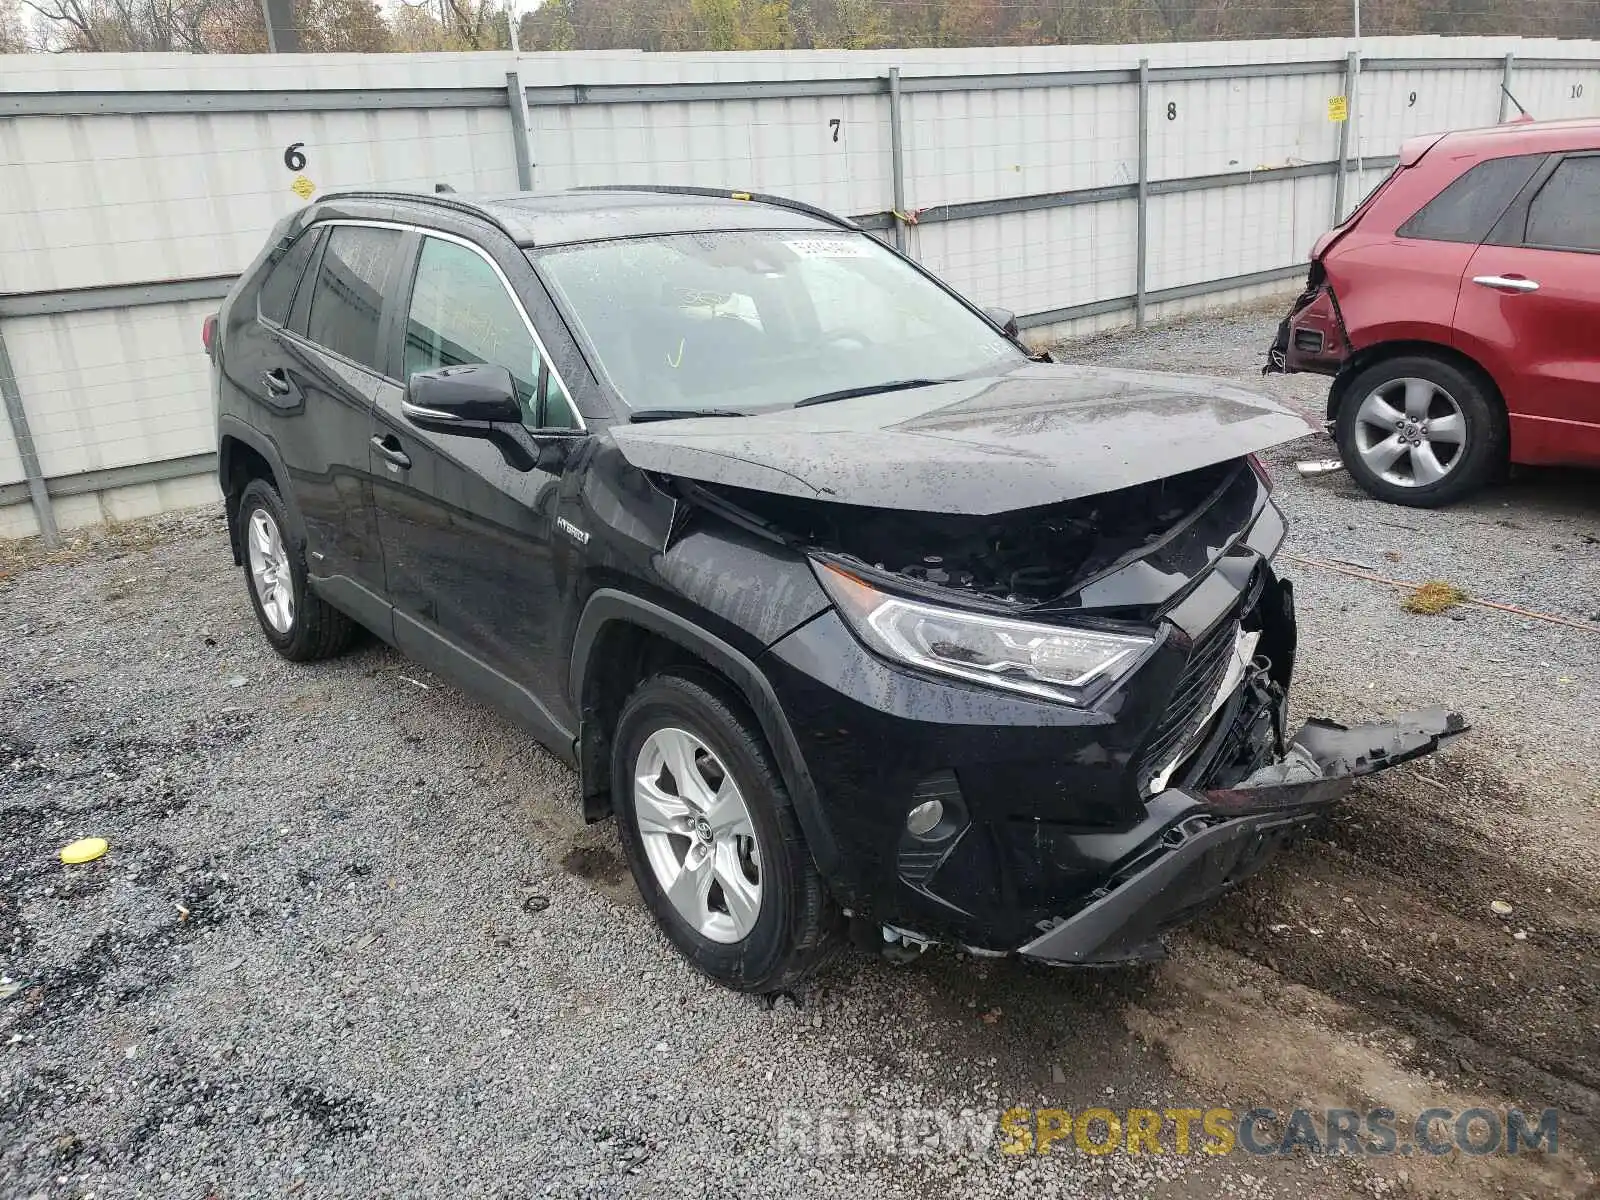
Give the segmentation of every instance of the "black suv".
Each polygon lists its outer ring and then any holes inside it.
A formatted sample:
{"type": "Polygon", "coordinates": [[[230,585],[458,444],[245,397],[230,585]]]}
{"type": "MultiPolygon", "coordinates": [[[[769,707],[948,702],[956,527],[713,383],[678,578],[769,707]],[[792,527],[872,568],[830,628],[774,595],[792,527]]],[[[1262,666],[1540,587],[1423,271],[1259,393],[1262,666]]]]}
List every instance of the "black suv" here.
{"type": "Polygon", "coordinates": [[[687,189],[618,188],[484,197],[357,193],[329,196],[283,221],[206,328],[216,387],[221,477],[234,549],[267,640],[296,662],[338,653],[357,624],[500,707],[579,774],[586,818],[615,816],[636,882],[670,940],[698,967],[729,986],[767,992],[795,983],[845,931],[898,957],[942,941],[1058,963],[1112,963],[1156,953],[1160,931],[1241,880],[1363,774],[1436,749],[1465,725],[1442,709],[1355,730],[1316,720],[1289,737],[1283,725],[1296,644],[1290,587],[1269,566],[1285,529],[1254,451],[1302,435],[1305,423],[1272,402],[1211,380],[1059,365],[1022,347],[1006,314],[982,311],[848,221],[777,197],[687,189]]]}

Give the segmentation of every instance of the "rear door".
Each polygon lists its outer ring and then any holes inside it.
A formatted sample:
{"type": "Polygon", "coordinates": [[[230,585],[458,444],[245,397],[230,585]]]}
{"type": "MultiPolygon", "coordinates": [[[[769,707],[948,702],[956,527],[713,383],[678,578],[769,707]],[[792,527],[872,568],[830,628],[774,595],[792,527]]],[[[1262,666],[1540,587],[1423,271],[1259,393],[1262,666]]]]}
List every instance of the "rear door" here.
{"type": "Polygon", "coordinates": [[[1600,151],[1552,156],[1504,216],[1487,243],[1479,247],[1468,266],[1456,314],[1458,346],[1489,369],[1504,396],[1511,419],[1512,460],[1523,463],[1590,465],[1600,462],[1600,151]]]}
{"type": "MultiPolygon", "coordinates": [[[[221,356],[224,368],[218,386],[228,389],[225,411],[241,414],[249,426],[267,436],[290,475],[280,482],[290,506],[301,505],[300,489],[309,447],[320,439],[314,428],[319,410],[308,407],[300,384],[304,314],[327,227],[319,225],[304,229],[295,239],[274,249],[270,267],[255,294],[244,293],[228,316],[231,332],[221,356]]],[[[319,548],[328,536],[331,515],[317,497],[311,497],[316,529],[308,534],[313,545],[319,548]]]]}
{"type": "Polygon", "coordinates": [[[295,296],[292,324],[304,323],[283,338],[285,354],[272,384],[304,406],[306,415],[290,447],[283,448],[308,532],[307,569],[325,594],[383,635],[388,633],[382,594],[384,578],[368,474],[371,409],[378,383],[385,296],[395,288],[403,234],[397,228],[337,223],[330,225],[312,269],[295,296]]]}
{"type": "Polygon", "coordinates": [[[524,308],[488,252],[464,238],[430,232],[420,237],[410,287],[404,289],[390,352],[399,369],[379,387],[370,438],[375,504],[398,645],[412,655],[456,676],[532,725],[557,730],[568,728],[572,717],[564,693],[564,643],[558,631],[561,603],[558,576],[569,542],[551,544],[564,464],[583,436],[583,428],[524,308]],[[470,362],[504,366],[511,372],[523,410],[523,427],[494,438],[421,429],[405,419],[403,382],[414,373],[470,362]]]}

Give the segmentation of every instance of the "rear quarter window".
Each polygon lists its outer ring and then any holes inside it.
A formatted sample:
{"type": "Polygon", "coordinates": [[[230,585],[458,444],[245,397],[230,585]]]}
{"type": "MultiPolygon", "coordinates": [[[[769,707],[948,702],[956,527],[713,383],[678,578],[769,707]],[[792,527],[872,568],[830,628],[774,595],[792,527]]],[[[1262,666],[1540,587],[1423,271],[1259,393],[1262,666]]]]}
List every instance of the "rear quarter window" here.
{"type": "Polygon", "coordinates": [[[294,297],[323,230],[315,227],[301,233],[282,254],[271,268],[260,290],[258,301],[258,311],[261,318],[281,326],[287,325],[294,297]]]}
{"type": "Polygon", "coordinates": [[[1477,244],[1484,241],[1498,219],[1544,160],[1545,155],[1523,155],[1482,161],[1467,170],[1398,228],[1397,236],[1413,239],[1477,244]]]}

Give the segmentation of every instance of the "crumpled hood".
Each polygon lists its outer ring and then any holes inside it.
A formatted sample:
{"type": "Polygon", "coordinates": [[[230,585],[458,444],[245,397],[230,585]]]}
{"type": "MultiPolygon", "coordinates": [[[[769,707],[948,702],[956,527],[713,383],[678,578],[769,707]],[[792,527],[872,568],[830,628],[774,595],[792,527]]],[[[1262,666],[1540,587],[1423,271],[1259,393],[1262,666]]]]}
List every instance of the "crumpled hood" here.
{"type": "Polygon", "coordinates": [[[699,417],[610,428],[621,453],[637,468],[699,481],[805,498],[907,511],[984,515],[1056,503],[1145,483],[1280,444],[1312,432],[1306,421],[1270,399],[1217,380],[1172,374],[1053,364],[1028,364],[1003,376],[961,381],[743,417],[699,417]]]}

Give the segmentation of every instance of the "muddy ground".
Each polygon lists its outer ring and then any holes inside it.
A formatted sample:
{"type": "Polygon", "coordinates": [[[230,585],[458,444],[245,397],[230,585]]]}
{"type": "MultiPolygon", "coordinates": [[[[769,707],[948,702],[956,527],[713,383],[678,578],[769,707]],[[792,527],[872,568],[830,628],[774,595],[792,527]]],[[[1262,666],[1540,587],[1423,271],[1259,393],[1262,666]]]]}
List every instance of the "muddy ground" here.
{"type": "MultiPolygon", "coordinates": [[[[1443,515],[1375,506],[1339,476],[1303,482],[1291,466],[1311,444],[1270,456],[1294,531],[1286,554],[1413,582],[1444,577],[1476,596],[1575,621],[1577,627],[1472,606],[1432,618],[1404,613],[1399,590],[1285,559],[1299,587],[1303,629],[1296,708],[1357,719],[1442,700],[1466,710],[1475,730],[1451,751],[1362,788],[1331,822],[1173,942],[1173,957],[1156,967],[1077,974],[936,952],[905,968],[849,953],[804,994],[769,1005],[710,987],[674,959],[636,899],[608,826],[581,826],[572,776],[497,716],[379,644],[310,668],[281,663],[261,641],[213,511],[111,531],[47,560],[13,545],[0,565],[0,1196],[758,1195],[1271,1197],[1592,1195],[1600,1148],[1599,792],[1590,767],[1600,753],[1600,623],[1600,501],[1592,477],[1523,476],[1443,515]],[[1395,1108],[1401,1127],[1425,1107],[1561,1109],[1559,1155],[1342,1156],[1144,1155],[956,1153],[943,1144],[825,1156],[782,1135],[783,1113],[1003,1110],[1011,1106],[1395,1108]],[[86,868],[63,869],[55,850],[85,833],[108,837],[113,853],[86,868]]],[[[1242,379],[1271,329],[1269,315],[1245,314],[1072,348],[1083,359],[1178,362],[1242,379]]],[[[1264,384],[1310,414],[1318,401],[1314,380],[1264,384]]]]}

